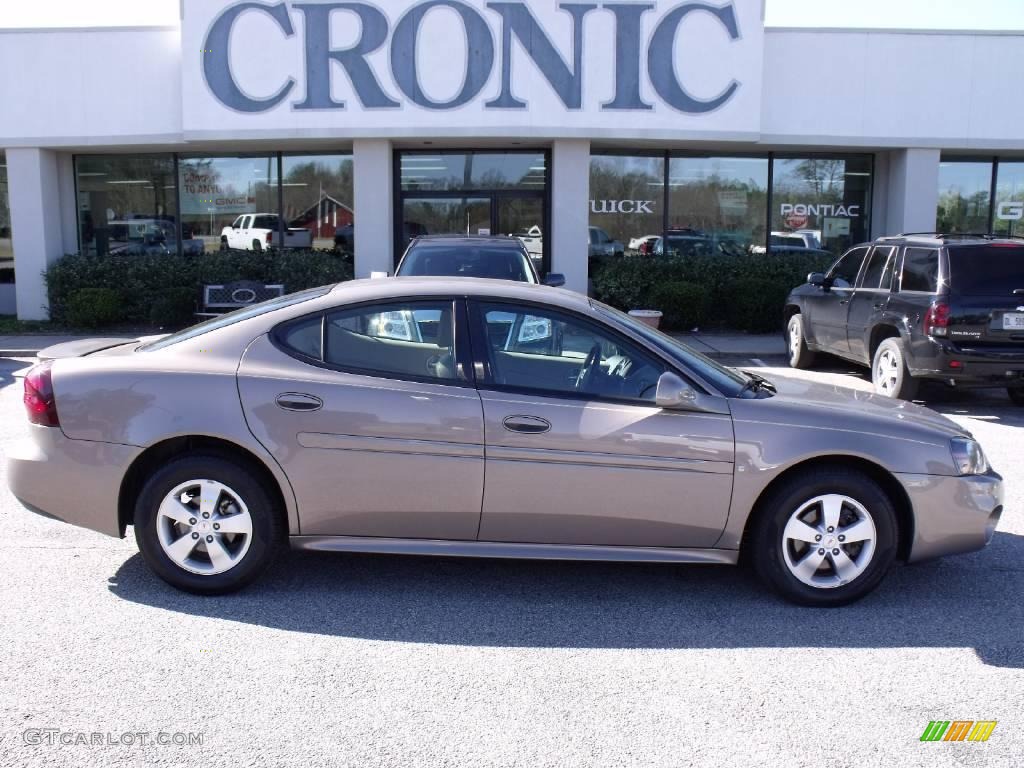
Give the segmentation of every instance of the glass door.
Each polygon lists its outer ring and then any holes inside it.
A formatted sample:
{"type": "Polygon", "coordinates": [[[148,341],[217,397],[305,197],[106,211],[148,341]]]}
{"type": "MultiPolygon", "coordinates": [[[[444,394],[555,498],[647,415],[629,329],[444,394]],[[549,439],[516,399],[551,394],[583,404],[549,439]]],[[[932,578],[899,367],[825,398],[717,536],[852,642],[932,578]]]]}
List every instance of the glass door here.
{"type": "Polygon", "coordinates": [[[540,276],[545,275],[544,262],[545,207],[543,195],[515,196],[496,194],[494,202],[494,234],[517,237],[522,240],[527,249],[534,267],[540,276]]]}
{"type": "Polygon", "coordinates": [[[402,253],[413,238],[425,235],[448,235],[452,234],[471,235],[491,235],[492,211],[492,202],[491,197],[470,197],[407,198],[403,201],[402,214],[402,253]]]}

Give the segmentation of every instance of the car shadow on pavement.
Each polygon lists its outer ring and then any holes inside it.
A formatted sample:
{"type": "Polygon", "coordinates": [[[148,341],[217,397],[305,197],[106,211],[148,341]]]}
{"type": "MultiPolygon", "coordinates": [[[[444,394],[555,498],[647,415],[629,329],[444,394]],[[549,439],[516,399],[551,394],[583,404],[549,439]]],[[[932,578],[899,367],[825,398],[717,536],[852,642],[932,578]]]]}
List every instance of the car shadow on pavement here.
{"type": "Polygon", "coordinates": [[[180,592],[157,580],[137,554],[128,559],[111,579],[109,589],[122,599],[181,613],[319,635],[389,641],[493,647],[694,649],[773,648],[972,648],[987,665],[1024,668],[1024,537],[998,531],[990,547],[980,553],[896,568],[876,592],[856,604],[838,609],[807,609],[785,603],[756,582],[745,569],[722,566],[679,566],[356,555],[291,552],[281,558],[264,578],[239,594],[201,598],[180,592]]]}

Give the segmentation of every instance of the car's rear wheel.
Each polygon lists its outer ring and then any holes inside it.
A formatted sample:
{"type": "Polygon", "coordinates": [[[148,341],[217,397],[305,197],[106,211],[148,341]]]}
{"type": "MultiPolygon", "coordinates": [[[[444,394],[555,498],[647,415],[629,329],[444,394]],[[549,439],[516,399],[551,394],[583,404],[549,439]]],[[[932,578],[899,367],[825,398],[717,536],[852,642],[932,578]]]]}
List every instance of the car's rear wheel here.
{"type": "Polygon", "coordinates": [[[895,509],[887,494],[870,476],[856,471],[823,468],[804,472],[786,481],[759,505],[750,541],[752,562],[758,575],[788,600],[802,605],[828,607],[844,605],[862,598],[877,587],[895,561],[898,533],[895,509]]]}
{"type": "Polygon", "coordinates": [[[174,587],[197,594],[222,594],[242,588],[259,576],[271,562],[284,537],[282,524],[271,495],[260,480],[242,466],[218,455],[188,455],[172,461],[159,470],[145,483],[136,503],[134,522],[136,540],[146,562],[159,577],[174,587]]]}
{"type": "Polygon", "coordinates": [[[789,365],[794,368],[805,369],[812,367],[817,356],[808,348],[803,328],[802,315],[798,313],[792,316],[787,325],[787,342],[789,365]]]}
{"type": "Polygon", "coordinates": [[[876,350],[872,363],[872,380],[875,392],[886,397],[897,399],[910,400],[914,398],[919,387],[919,380],[912,377],[906,364],[905,354],[901,342],[896,338],[887,338],[882,341],[876,350]]]}
{"type": "Polygon", "coordinates": [[[252,242],[252,250],[257,253],[262,252],[263,248],[262,242],[258,239],[254,239],[252,242]]]}

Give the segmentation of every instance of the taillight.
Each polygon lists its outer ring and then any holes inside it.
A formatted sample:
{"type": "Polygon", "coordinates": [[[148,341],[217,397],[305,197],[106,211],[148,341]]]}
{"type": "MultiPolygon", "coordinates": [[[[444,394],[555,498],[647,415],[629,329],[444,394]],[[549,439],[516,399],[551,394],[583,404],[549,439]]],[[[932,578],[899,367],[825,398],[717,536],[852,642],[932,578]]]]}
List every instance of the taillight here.
{"type": "Polygon", "coordinates": [[[946,337],[948,334],[948,329],[950,318],[950,308],[948,304],[942,303],[937,303],[930,306],[924,318],[923,330],[925,334],[938,337],[946,337]]]}
{"type": "Polygon", "coordinates": [[[33,367],[26,376],[24,382],[24,394],[23,399],[30,422],[44,426],[59,427],[59,421],[52,384],[52,361],[46,361],[33,367]]]}
{"type": "Polygon", "coordinates": [[[272,237],[273,233],[269,231],[268,231],[266,235],[266,242],[267,246],[272,245],[272,237]]]}

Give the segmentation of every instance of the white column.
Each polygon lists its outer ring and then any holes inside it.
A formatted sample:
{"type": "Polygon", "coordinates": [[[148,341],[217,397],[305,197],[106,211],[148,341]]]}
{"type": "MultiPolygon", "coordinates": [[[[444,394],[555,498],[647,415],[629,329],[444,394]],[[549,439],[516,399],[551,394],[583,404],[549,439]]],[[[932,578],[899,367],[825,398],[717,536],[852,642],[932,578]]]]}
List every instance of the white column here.
{"type": "Polygon", "coordinates": [[[390,141],[381,139],[365,139],[353,141],[354,201],[354,265],[356,278],[366,278],[374,271],[394,272],[394,227],[392,165],[392,149],[390,141]]]}
{"type": "Polygon", "coordinates": [[[889,158],[885,232],[875,231],[875,235],[893,235],[910,232],[930,232],[935,230],[938,199],[938,186],[940,149],[907,149],[890,152],[889,158]]]}
{"type": "Polygon", "coordinates": [[[589,241],[589,180],[590,140],[554,140],[552,147],[552,166],[551,181],[552,185],[551,238],[552,272],[565,274],[566,288],[583,293],[587,293],[589,241]]]}
{"type": "Polygon", "coordinates": [[[15,257],[17,307],[19,320],[45,320],[49,317],[46,287],[42,274],[48,265],[56,261],[64,254],[63,233],[60,199],[60,184],[57,152],[33,148],[6,150],[13,245],[15,257]]]}

